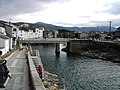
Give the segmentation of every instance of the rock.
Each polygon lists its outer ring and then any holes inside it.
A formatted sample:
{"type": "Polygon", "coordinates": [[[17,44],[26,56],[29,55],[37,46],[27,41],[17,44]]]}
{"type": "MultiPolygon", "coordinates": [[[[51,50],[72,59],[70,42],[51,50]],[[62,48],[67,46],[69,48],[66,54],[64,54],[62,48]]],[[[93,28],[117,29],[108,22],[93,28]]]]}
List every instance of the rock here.
{"type": "Polygon", "coordinates": [[[60,87],[64,84],[61,84],[59,79],[58,76],[59,75],[48,73],[50,72],[45,71],[44,74],[44,83],[45,87],[48,87],[48,90],[58,90],[63,88],[60,87]],[[60,89],[58,89],[58,88],[59,88],[60,89]]]}

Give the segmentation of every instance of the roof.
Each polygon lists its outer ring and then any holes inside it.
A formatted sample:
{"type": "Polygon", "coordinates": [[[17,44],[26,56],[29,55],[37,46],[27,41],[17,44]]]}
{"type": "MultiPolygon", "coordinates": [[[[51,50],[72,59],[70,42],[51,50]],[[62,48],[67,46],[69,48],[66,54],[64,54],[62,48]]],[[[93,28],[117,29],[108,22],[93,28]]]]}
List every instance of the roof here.
{"type": "Polygon", "coordinates": [[[0,34],[0,38],[5,39],[9,39],[9,37],[2,34],[0,34]]]}

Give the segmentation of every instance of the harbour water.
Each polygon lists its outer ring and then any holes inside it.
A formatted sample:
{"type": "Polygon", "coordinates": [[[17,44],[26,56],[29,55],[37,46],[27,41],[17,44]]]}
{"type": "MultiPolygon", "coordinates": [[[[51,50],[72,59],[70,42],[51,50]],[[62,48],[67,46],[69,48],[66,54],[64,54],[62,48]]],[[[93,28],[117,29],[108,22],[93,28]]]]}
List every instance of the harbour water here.
{"type": "MultiPolygon", "coordinates": [[[[65,52],[61,51],[59,56],[56,56],[55,51],[55,45],[53,44],[46,44],[42,45],[32,46],[33,50],[38,49],[40,52],[42,59],[43,65],[45,70],[58,75],[63,81],[65,84],[65,90],[120,90],[120,64],[116,63],[113,63],[109,61],[105,61],[98,59],[94,59],[86,57],[77,56],[77,55],[68,54],[65,52]]],[[[61,44],[61,48],[65,47],[63,46],[65,45],[61,44]]]]}

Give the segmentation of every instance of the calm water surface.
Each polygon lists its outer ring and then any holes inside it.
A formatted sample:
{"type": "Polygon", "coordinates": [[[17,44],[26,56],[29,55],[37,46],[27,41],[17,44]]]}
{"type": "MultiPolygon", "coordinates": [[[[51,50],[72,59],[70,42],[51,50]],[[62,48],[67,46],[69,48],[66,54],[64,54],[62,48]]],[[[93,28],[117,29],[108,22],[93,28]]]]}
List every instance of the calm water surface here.
{"type": "MultiPolygon", "coordinates": [[[[116,63],[114,63],[107,61],[103,61],[99,59],[92,59],[84,57],[82,57],[74,55],[67,55],[67,53],[61,51],[59,56],[56,56],[55,52],[55,48],[53,44],[49,45],[47,44],[45,45],[33,46],[32,45],[33,49],[38,49],[40,52],[42,58],[43,66],[44,64],[44,69],[52,73],[59,75],[59,76],[65,83],[65,89],[68,90],[120,90],[120,65],[116,63]]],[[[62,43],[61,46],[62,47],[63,47],[62,43]]]]}

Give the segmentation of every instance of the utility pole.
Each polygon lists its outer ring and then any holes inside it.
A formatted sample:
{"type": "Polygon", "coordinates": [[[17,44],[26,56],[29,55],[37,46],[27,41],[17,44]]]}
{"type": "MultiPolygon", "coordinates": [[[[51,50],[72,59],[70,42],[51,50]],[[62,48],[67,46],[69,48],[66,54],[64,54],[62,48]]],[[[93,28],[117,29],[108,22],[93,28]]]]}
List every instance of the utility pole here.
{"type": "Polygon", "coordinates": [[[109,21],[109,33],[111,37],[111,27],[112,21],[109,21]]]}

